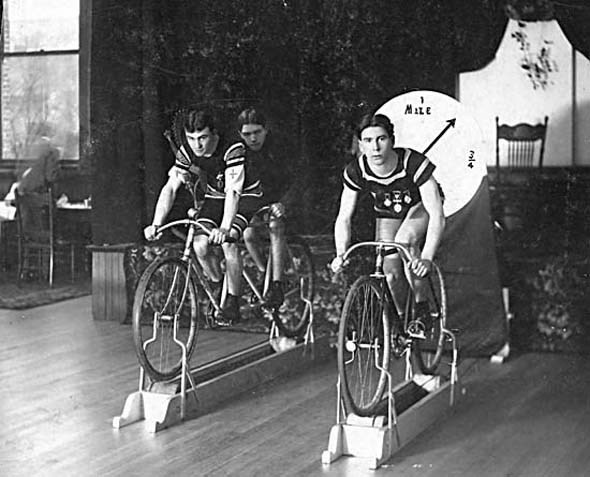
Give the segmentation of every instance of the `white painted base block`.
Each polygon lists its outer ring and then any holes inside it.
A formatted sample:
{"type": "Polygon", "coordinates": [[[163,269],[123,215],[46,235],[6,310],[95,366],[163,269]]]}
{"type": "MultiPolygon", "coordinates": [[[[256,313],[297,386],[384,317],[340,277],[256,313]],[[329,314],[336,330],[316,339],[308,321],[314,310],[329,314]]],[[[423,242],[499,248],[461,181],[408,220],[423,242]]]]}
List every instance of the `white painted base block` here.
{"type": "MultiPolygon", "coordinates": [[[[416,376],[414,380],[419,386],[422,380],[430,393],[398,416],[396,425],[389,427],[385,425],[383,420],[375,420],[375,426],[344,424],[337,424],[331,428],[329,439],[328,449],[323,452],[321,458],[323,464],[329,464],[342,456],[350,456],[366,460],[369,469],[376,469],[389,459],[400,449],[429,427],[450,408],[452,388],[450,381],[441,384],[439,378],[416,376]]],[[[349,418],[347,422],[355,422],[349,418]]]]}
{"type": "Polygon", "coordinates": [[[490,357],[490,361],[493,363],[500,364],[504,362],[504,360],[508,358],[510,353],[510,346],[508,342],[506,342],[502,348],[495,354],[490,357]]]}
{"type": "MultiPolygon", "coordinates": [[[[126,401],[121,415],[113,418],[113,427],[119,429],[130,424],[143,420],[145,420],[145,427],[149,432],[154,433],[171,426],[183,420],[181,409],[181,394],[163,394],[145,391],[138,391],[129,395],[126,401]]],[[[187,392],[186,399],[184,419],[189,419],[197,415],[198,407],[195,394],[192,390],[187,392]]]]}
{"type": "MultiPolygon", "coordinates": [[[[278,377],[304,371],[314,364],[325,362],[332,351],[329,346],[329,336],[317,338],[313,344],[297,344],[283,339],[277,347],[283,349],[200,383],[196,382],[196,387],[187,389],[184,419],[181,415],[182,393],[174,393],[139,391],[130,394],[127,398],[121,415],[113,418],[112,426],[118,429],[138,421],[145,420],[147,429],[151,432],[156,432],[184,420],[193,418],[200,414],[208,412],[227,400],[278,377]]],[[[175,389],[174,382],[161,386],[161,389],[175,389]]],[[[192,370],[193,376],[199,376],[200,367],[192,370]]],[[[233,356],[228,356],[227,360],[231,360],[233,356]]]]}

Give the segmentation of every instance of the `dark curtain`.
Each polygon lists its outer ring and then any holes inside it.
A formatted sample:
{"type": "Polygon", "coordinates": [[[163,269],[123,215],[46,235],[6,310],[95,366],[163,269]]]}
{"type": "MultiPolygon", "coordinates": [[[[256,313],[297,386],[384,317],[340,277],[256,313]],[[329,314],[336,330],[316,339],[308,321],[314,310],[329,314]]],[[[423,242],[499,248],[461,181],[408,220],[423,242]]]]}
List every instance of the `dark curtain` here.
{"type": "Polygon", "coordinates": [[[462,355],[483,355],[492,354],[500,349],[508,340],[508,331],[502,303],[500,280],[498,270],[490,212],[489,183],[485,176],[476,194],[469,204],[448,219],[439,253],[439,263],[444,273],[448,299],[448,329],[458,330],[457,339],[462,355]]]}
{"type": "Polygon", "coordinates": [[[480,0],[476,2],[466,2],[462,0],[454,0],[449,7],[452,12],[452,21],[454,38],[453,47],[455,73],[478,70],[484,67],[494,59],[497,50],[505,32],[508,20],[503,7],[503,1],[495,0],[480,0]]]}
{"type": "Polygon", "coordinates": [[[368,4],[360,0],[321,1],[309,0],[286,1],[262,0],[254,11],[249,0],[202,0],[198,11],[187,0],[135,0],[123,3],[105,0],[92,4],[91,122],[93,173],[93,235],[95,244],[128,242],[140,239],[142,226],[151,219],[156,198],[172,159],[162,135],[175,108],[211,101],[232,134],[234,117],[244,102],[260,101],[272,121],[285,156],[306,179],[302,208],[308,215],[302,227],[315,231],[320,216],[323,228],[330,229],[336,212],[340,184],[338,171],[347,159],[354,124],[366,109],[374,110],[390,98],[410,90],[427,89],[454,95],[456,73],[481,68],[492,60],[507,23],[499,0],[450,1],[420,0],[397,2],[378,0],[368,4]]]}
{"type": "Polygon", "coordinates": [[[590,59],[590,4],[585,0],[562,0],[558,2],[554,2],[555,16],[565,35],[574,48],[590,59]]]}

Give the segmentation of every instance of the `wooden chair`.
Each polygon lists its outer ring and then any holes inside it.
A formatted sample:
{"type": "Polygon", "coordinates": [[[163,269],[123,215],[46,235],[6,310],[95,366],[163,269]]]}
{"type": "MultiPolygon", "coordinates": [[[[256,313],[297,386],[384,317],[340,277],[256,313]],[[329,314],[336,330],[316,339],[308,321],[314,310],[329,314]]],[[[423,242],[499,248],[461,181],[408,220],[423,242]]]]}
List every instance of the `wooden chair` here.
{"type": "Polygon", "coordinates": [[[548,116],[545,116],[544,123],[533,125],[522,123],[512,126],[498,123],[500,118],[496,117],[496,175],[498,183],[504,182],[502,178],[503,173],[516,169],[534,169],[541,170],[543,166],[543,158],[548,120],[548,116]],[[505,148],[500,147],[502,143],[505,143],[505,148]],[[500,160],[502,155],[505,161],[500,160]]]}
{"type": "Polygon", "coordinates": [[[520,123],[513,126],[500,123],[496,116],[496,177],[495,182],[490,188],[492,196],[492,213],[495,222],[500,228],[498,239],[502,249],[521,249],[523,243],[530,243],[535,231],[535,217],[537,217],[539,198],[537,194],[536,178],[543,167],[543,159],[548,120],[546,115],[543,122],[535,125],[520,123]]]}
{"type": "Polygon", "coordinates": [[[51,186],[45,192],[33,193],[22,195],[16,192],[18,251],[18,279],[19,283],[28,273],[36,273],[47,276],[49,285],[53,287],[54,279],[56,260],[69,257],[71,280],[74,281],[75,267],[75,243],[57,235],[54,223],[55,203],[51,186]]]}

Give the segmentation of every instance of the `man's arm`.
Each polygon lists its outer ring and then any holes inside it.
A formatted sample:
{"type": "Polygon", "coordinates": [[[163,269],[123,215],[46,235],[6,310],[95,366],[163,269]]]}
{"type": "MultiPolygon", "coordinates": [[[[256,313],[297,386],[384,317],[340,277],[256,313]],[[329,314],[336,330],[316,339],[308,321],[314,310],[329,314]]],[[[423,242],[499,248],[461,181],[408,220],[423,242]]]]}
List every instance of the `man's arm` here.
{"type": "Polygon", "coordinates": [[[335,242],[336,256],[331,265],[332,270],[336,273],[341,270],[343,263],[342,256],[350,244],[351,232],[351,224],[357,201],[358,193],[345,185],[342,192],[339,211],[335,224],[334,231],[334,238],[335,242]]]}
{"type": "Polygon", "coordinates": [[[427,260],[432,261],[442,237],[445,225],[445,219],[443,209],[442,200],[439,192],[438,185],[433,177],[430,177],[424,184],[420,186],[420,192],[424,207],[429,216],[429,218],[424,245],[421,254],[421,258],[427,260]]]}
{"type": "Polygon", "coordinates": [[[155,208],[152,224],[144,229],[144,234],[147,240],[155,240],[157,238],[157,227],[161,226],[164,222],[174,203],[176,196],[178,190],[182,184],[181,179],[176,175],[170,175],[167,181],[162,188],[159,195],[155,208]]]}
{"type": "Polygon", "coordinates": [[[243,187],[245,176],[245,167],[243,163],[227,167],[225,171],[225,189],[224,212],[219,229],[214,229],[209,237],[212,243],[220,244],[224,241],[226,236],[230,233],[232,225],[238,210],[240,197],[243,187]]]}

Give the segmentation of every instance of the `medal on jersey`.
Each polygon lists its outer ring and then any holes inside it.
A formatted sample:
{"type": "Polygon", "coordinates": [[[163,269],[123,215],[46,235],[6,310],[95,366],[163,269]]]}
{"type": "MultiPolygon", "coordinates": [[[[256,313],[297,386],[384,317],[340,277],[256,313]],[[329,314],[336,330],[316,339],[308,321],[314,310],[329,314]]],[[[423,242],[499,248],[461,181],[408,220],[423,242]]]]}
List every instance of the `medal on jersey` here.
{"type": "Polygon", "coordinates": [[[390,193],[385,193],[383,203],[385,208],[387,208],[391,207],[392,203],[391,197],[390,193]]]}
{"type": "Polygon", "coordinates": [[[217,174],[216,179],[216,184],[219,191],[224,191],[225,185],[225,177],[224,172],[221,172],[217,174]]]}
{"type": "Polygon", "coordinates": [[[402,210],[402,195],[401,191],[393,191],[393,200],[394,204],[393,207],[393,211],[396,213],[400,213],[402,210]]]}
{"type": "Polygon", "coordinates": [[[404,192],[404,201],[406,204],[410,204],[412,199],[408,191],[406,189],[404,192]]]}

